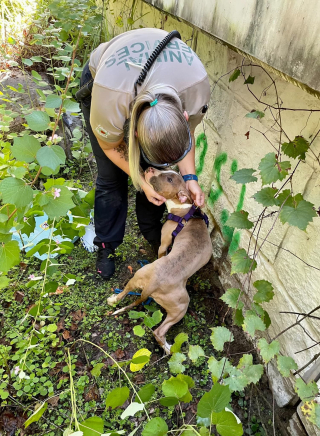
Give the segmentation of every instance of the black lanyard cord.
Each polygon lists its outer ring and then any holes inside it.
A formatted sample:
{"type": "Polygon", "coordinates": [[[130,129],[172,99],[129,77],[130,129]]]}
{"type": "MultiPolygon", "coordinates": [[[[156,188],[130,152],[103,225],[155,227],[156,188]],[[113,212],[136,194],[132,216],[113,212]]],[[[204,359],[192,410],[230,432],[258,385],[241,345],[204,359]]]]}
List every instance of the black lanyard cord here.
{"type": "Polygon", "coordinates": [[[141,86],[143,83],[151,67],[156,59],[169,42],[175,37],[181,39],[181,35],[178,31],[174,30],[167,35],[158,45],[154,50],[147,61],[142,70],[137,80],[134,85],[135,93],[135,98],[137,95],[137,85],[141,86]]]}

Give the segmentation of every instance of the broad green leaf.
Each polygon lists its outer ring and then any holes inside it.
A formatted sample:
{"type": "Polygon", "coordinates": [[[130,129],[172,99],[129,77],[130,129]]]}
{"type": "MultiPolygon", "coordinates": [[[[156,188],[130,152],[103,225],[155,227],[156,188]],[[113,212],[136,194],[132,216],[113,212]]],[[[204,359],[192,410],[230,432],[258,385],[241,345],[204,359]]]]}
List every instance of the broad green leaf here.
{"type": "Polygon", "coordinates": [[[266,326],[262,320],[258,316],[254,315],[246,315],[244,319],[243,327],[244,331],[248,332],[253,338],[254,335],[256,330],[264,331],[266,328],[266,326]]]}
{"type": "Polygon", "coordinates": [[[231,411],[226,411],[224,410],[219,413],[213,413],[211,416],[211,421],[213,425],[215,425],[218,432],[221,436],[243,436],[243,428],[241,422],[238,423],[236,417],[231,411]]]}
{"type": "Polygon", "coordinates": [[[229,371],[229,377],[225,378],[223,381],[224,384],[227,385],[232,392],[239,391],[243,391],[245,387],[249,384],[249,380],[248,379],[244,373],[238,369],[234,367],[231,367],[229,371]]]}
{"type": "Polygon", "coordinates": [[[261,338],[258,342],[258,347],[260,351],[260,353],[265,363],[268,363],[275,355],[279,353],[280,347],[280,345],[278,341],[273,341],[269,344],[266,340],[265,338],[261,338]]]}
{"type": "Polygon", "coordinates": [[[238,78],[240,74],[240,71],[241,70],[237,69],[229,76],[229,82],[233,82],[234,81],[238,78]]]}
{"type": "Polygon", "coordinates": [[[84,432],[83,433],[83,436],[100,436],[103,432],[104,426],[104,422],[102,418],[95,416],[93,416],[80,423],[79,424],[80,431],[84,432]]]}
{"type": "Polygon", "coordinates": [[[125,410],[121,415],[121,419],[124,419],[130,416],[130,417],[135,416],[136,413],[143,410],[145,405],[137,402],[132,402],[125,410]]]}
{"type": "Polygon", "coordinates": [[[43,131],[47,130],[50,122],[50,119],[46,112],[38,111],[34,111],[30,114],[25,116],[27,122],[31,130],[36,131],[43,131]]]}
{"type": "Polygon", "coordinates": [[[211,356],[208,361],[208,368],[212,375],[212,379],[214,383],[216,382],[226,374],[227,374],[232,367],[232,366],[229,361],[225,358],[223,358],[219,361],[213,356],[211,356]]]}
{"type": "Polygon", "coordinates": [[[184,354],[177,352],[178,353],[174,353],[168,362],[171,373],[176,374],[177,374],[181,373],[185,371],[185,366],[181,364],[186,360],[186,356],[184,354]]]}
{"type": "Polygon", "coordinates": [[[118,408],[116,407],[122,406],[129,397],[130,392],[128,388],[128,387],[123,386],[125,387],[117,388],[113,389],[107,396],[106,401],[106,406],[107,410],[110,406],[113,409],[118,408]]]}
{"type": "Polygon", "coordinates": [[[204,350],[198,345],[190,345],[189,348],[188,357],[194,362],[196,362],[197,361],[199,357],[201,357],[205,356],[204,350]]]}
{"type": "Polygon", "coordinates": [[[276,205],[281,207],[286,206],[294,207],[295,202],[297,205],[303,198],[301,194],[297,194],[294,198],[291,194],[290,188],[286,190],[282,191],[277,197],[275,200],[276,205]]]}
{"type": "Polygon", "coordinates": [[[64,101],[63,106],[67,111],[74,112],[79,112],[81,111],[79,103],[73,100],[67,99],[65,100],[64,101]]]}
{"type": "Polygon", "coordinates": [[[198,404],[197,409],[197,415],[202,418],[209,418],[213,412],[218,413],[222,411],[229,403],[231,399],[231,394],[230,390],[228,386],[224,386],[216,383],[211,390],[203,395],[198,404]]]}
{"type": "Polygon", "coordinates": [[[287,223],[293,226],[295,226],[302,230],[306,230],[308,224],[312,221],[314,217],[317,217],[317,214],[312,203],[302,200],[297,204],[292,207],[285,205],[282,209],[280,213],[280,219],[283,224],[287,223]]]}
{"type": "Polygon", "coordinates": [[[34,62],[42,62],[42,57],[40,56],[32,56],[30,59],[34,62]]]}
{"type": "Polygon", "coordinates": [[[164,397],[159,400],[159,403],[163,406],[167,407],[171,407],[176,405],[179,404],[179,400],[175,397],[164,397]]]}
{"type": "Polygon", "coordinates": [[[104,365],[103,363],[99,363],[95,364],[95,365],[91,371],[91,374],[95,377],[99,377],[101,373],[101,369],[105,366],[104,365]]]}
{"type": "Polygon", "coordinates": [[[230,227],[242,229],[249,229],[253,227],[253,223],[252,222],[248,220],[248,212],[242,210],[240,211],[236,211],[231,214],[226,222],[226,225],[230,227]]]}
{"type": "Polygon", "coordinates": [[[242,308],[241,308],[234,310],[233,318],[234,324],[240,327],[243,324],[244,320],[243,312],[242,308]]]}
{"type": "Polygon", "coordinates": [[[46,410],[48,406],[49,405],[45,402],[46,403],[42,403],[40,407],[26,420],[24,424],[25,426],[26,429],[31,423],[39,421],[39,420],[43,414],[46,410]]]}
{"type": "Polygon", "coordinates": [[[133,328],[133,330],[134,334],[140,337],[144,336],[146,332],[145,333],[145,329],[142,326],[138,325],[133,328]]]}
{"type": "Polygon", "coordinates": [[[151,398],[155,391],[155,389],[154,385],[150,383],[151,384],[147,384],[140,389],[137,394],[134,401],[140,403],[140,399],[144,403],[148,402],[151,398]]]}
{"type": "Polygon", "coordinates": [[[187,382],[177,377],[171,377],[170,379],[166,380],[162,383],[162,388],[163,394],[167,397],[174,397],[179,399],[183,397],[187,394],[188,390],[188,386],[187,382]]]}
{"type": "Polygon", "coordinates": [[[253,195],[254,199],[259,203],[263,205],[264,207],[273,206],[276,204],[276,200],[274,197],[277,192],[277,188],[268,187],[264,188],[253,195]]]}
{"type": "Polygon", "coordinates": [[[24,161],[30,163],[34,161],[37,153],[41,146],[38,140],[32,136],[28,135],[23,136],[14,138],[14,143],[11,148],[12,154],[17,160],[24,161]]]}
{"type": "Polygon", "coordinates": [[[265,115],[265,113],[260,111],[254,110],[244,116],[248,118],[260,119],[264,117],[265,115]]]}
{"type": "Polygon", "coordinates": [[[3,276],[0,276],[0,289],[2,289],[8,286],[10,282],[9,278],[5,276],[1,275],[3,276]]]}
{"type": "Polygon", "coordinates": [[[294,360],[294,359],[288,356],[282,356],[278,355],[277,360],[277,366],[281,374],[285,377],[289,377],[290,375],[290,371],[293,370],[297,370],[298,368],[298,366],[294,360]]]}
{"type": "Polygon", "coordinates": [[[174,344],[171,347],[171,353],[173,353],[180,352],[182,344],[188,341],[188,334],[182,332],[177,335],[174,340],[174,344]]]}
{"type": "Polygon", "coordinates": [[[296,379],[295,391],[303,402],[309,401],[313,400],[315,396],[319,393],[318,387],[315,381],[313,381],[307,384],[300,378],[296,379]]]}
{"type": "Polygon", "coordinates": [[[55,145],[51,145],[53,146],[45,146],[40,148],[36,156],[37,160],[42,167],[48,167],[53,170],[57,169],[59,165],[61,165],[65,164],[65,162],[66,156],[64,151],[61,146],[55,145]]]}
{"type": "Polygon", "coordinates": [[[282,146],[282,152],[286,155],[292,158],[294,158],[305,159],[305,155],[308,150],[310,145],[308,141],[304,138],[301,136],[296,136],[294,140],[288,143],[283,143],[282,146]]]}
{"type": "Polygon", "coordinates": [[[252,354],[244,354],[239,361],[238,365],[237,366],[238,369],[242,369],[248,366],[253,365],[253,358],[252,354]]]}
{"type": "Polygon", "coordinates": [[[39,73],[33,70],[32,69],[31,74],[32,76],[39,80],[43,79],[42,78],[39,73]]]}
{"type": "Polygon", "coordinates": [[[245,81],[244,84],[254,84],[255,77],[252,77],[250,74],[245,81]]]}
{"type": "Polygon", "coordinates": [[[18,242],[14,240],[12,240],[4,244],[0,244],[0,269],[3,273],[7,273],[11,268],[19,263],[20,259],[20,251],[18,242]]]}
{"type": "Polygon", "coordinates": [[[18,208],[27,206],[32,202],[33,196],[33,192],[32,188],[23,181],[23,180],[12,177],[6,177],[0,184],[0,192],[2,195],[2,199],[4,203],[8,203],[13,204],[18,208]]]}
{"type": "Polygon", "coordinates": [[[51,189],[60,189],[61,191],[59,197],[55,198],[54,199],[54,195],[50,195],[48,203],[43,206],[43,209],[50,219],[58,218],[66,215],[68,211],[74,207],[74,202],[73,204],[72,198],[73,194],[69,189],[64,186],[56,185],[57,186],[51,189]]]}
{"type": "MultiPolygon", "coordinates": [[[[133,355],[132,360],[136,358],[141,356],[145,356],[150,357],[151,353],[148,349],[140,349],[133,355]]],[[[132,372],[136,372],[143,368],[146,364],[147,363],[146,361],[138,364],[130,363],[130,369],[132,372]]]]}
{"type": "Polygon", "coordinates": [[[220,326],[218,327],[211,328],[212,332],[210,339],[214,347],[217,351],[223,351],[224,345],[227,342],[233,342],[234,338],[233,335],[229,329],[225,327],[220,326]]]}
{"type": "Polygon", "coordinates": [[[130,311],[129,314],[128,313],[130,319],[135,319],[144,318],[146,316],[145,313],[145,312],[130,311]]]}
{"type": "Polygon", "coordinates": [[[136,365],[143,364],[147,363],[150,359],[149,356],[145,355],[141,355],[143,356],[137,356],[139,357],[132,358],[131,362],[136,365]]]}
{"type": "Polygon", "coordinates": [[[268,302],[273,299],[274,295],[273,289],[274,289],[271,283],[265,280],[258,280],[253,283],[253,286],[259,291],[254,295],[253,300],[257,303],[259,303],[268,302]]]}
{"type": "Polygon", "coordinates": [[[250,169],[246,168],[245,168],[235,172],[230,178],[234,180],[236,183],[243,184],[254,182],[256,182],[258,178],[252,175],[256,170],[251,168],[250,169]]]}
{"type": "Polygon", "coordinates": [[[28,59],[22,58],[22,62],[26,65],[28,66],[32,66],[33,64],[32,60],[30,59],[28,59]]]}
{"type": "Polygon", "coordinates": [[[194,381],[190,376],[182,374],[178,374],[176,378],[179,380],[185,381],[187,383],[188,387],[189,388],[193,388],[195,386],[195,382],[194,381]]]}
{"type": "Polygon", "coordinates": [[[61,105],[62,101],[61,97],[56,94],[49,94],[46,99],[45,108],[59,108],[61,105]]]}
{"type": "Polygon", "coordinates": [[[257,265],[256,261],[250,258],[246,252],[245,249],[239,249],[231,256],[232,266],[231,274],[237,273],[241,273],[245,274],[249,272],[250,267],[252,271],[256,269],[257,265]]]}
{"type": "Polygon", "coordinates": [[[162,418],[158,417],[154,418],[152,418],[146,425],[143,431],[142,432],[142,436],[162,436],[166,435],[169,429],[166,423],[162,418]]]}
{"type": "Polygon", "coordinates": [[[271,152],[266,155],[261,161],[259,165],[261,179],[263,185],[273,183],[279,180],[283,180],[288,174],[288,170],[291,166],[290,161],[280,162],[276,159],[275,153],[271,152]]]}
{"type": "Polygon", "coordinates": [[[47,331],[48,331],[52,333],[56,331],[57,329],[57,325],[55,324],[49,324],[47,327],[47,331]]]}
{"type": "Polygon", "coordinates": [[[243,307],[243,303],[239,300],[240,293],[241,293],[240,289],[234,288],[229,288],[222,297],[220,297],[221,300],[225,302],[228,306],[234,309],[243,307]]]}
{"type": "Polygon", "coordinates": [[[253,383],[255,384],[259,381],[263,374],[264,370],[264,369],[263,365],[259,364],[256,365],[246,366],[242,371],[246,378],[248,379],[249,383],[253,383]]]}

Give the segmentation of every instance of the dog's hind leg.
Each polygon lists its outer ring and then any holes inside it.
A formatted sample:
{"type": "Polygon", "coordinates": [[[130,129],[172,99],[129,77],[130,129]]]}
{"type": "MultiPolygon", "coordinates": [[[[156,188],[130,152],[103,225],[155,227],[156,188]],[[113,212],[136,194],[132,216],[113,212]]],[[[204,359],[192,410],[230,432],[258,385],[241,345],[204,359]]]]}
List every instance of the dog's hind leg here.
{"type": "Polygon", "coordinates": [[[117,315],[122,313],[126,311],[135,307],[146,300],[149,297],[140,297],[140,298],[136,300],[136,301],[129,305],[116,311],[111,314],[113,315],[117,315]]]}

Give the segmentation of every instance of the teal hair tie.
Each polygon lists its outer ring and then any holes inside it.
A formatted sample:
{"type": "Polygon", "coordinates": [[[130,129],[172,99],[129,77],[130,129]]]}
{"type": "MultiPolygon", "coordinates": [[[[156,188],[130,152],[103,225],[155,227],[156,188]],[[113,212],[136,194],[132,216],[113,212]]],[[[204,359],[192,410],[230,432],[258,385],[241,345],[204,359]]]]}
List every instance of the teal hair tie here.
{"type": "Polygon", "coordinates": [[[151,108],[152,107],[155,106],[158,102],[158,100],[156,99],[150,103],[151,108]]]}

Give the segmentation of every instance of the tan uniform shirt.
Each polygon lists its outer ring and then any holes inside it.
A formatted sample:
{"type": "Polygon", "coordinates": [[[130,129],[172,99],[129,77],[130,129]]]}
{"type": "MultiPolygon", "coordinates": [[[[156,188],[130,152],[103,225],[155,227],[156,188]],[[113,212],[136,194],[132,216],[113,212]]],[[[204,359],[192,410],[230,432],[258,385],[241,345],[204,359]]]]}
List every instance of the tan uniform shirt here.
{"type": "MultiPolygon", "coordinates": [[[[123,135],[124,121],[130,117],[129,106],[134,98],[134,85],[144,65],[156,46],[169,33],[161,29],[145,28],[126,32],[99,46],[91,53],[89,65],[94,81],[92,97],[90,123],[93,131],[97,138],[110,143],[119,141],[123,135]]],[[[195,53],[183,42],[177,38],[173,38],[156,60],[148,73],[142,86],[138,86],[138,93],[148,89],[156,94],[164,93],[174,95],[178,94],[184,110],[188,112],[190,129],[193,130],[201,121],[203,117],[202,109],[210,100],[210,89],[208,77],[205,68],[195,53]]]]}

